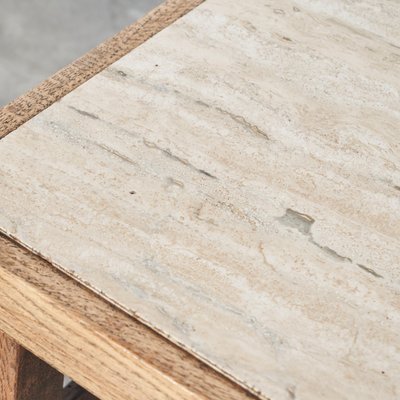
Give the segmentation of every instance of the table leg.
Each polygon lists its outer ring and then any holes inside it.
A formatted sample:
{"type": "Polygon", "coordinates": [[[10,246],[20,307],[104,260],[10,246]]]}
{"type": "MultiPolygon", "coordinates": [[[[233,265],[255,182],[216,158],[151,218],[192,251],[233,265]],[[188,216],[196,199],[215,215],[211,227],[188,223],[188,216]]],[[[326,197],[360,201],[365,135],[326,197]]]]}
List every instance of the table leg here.
{"type": "Polygon", "coordinates": [[[63,375],[22,347],[6,335],[0,331],[0,400],[62,400],[63,379],[63,375]]]}

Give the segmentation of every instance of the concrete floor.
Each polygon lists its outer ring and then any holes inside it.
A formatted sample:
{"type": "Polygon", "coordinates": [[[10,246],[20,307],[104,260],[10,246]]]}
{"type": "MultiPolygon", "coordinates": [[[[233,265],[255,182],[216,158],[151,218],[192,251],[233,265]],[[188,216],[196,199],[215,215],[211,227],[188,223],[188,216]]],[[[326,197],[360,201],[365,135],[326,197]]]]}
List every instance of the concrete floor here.
{"type": "Polygon", "coordinates": [[[66,1],[58,0],[0,0],[0,107],[32,88],[58,70],[137,19],[162,2],[162,0],[70,0],[66,1]]]}
{"type": "MultiPolygon", "coordinates": [[[[164,0],[70,0],[66,1],[56,0],[0,0],[0,107],[6,104],[38,84],[61,68],[68,64],[123,28],[138,19],[164,0]]],[[[66,377],[65,384],[71,381],[66,377]]]]}

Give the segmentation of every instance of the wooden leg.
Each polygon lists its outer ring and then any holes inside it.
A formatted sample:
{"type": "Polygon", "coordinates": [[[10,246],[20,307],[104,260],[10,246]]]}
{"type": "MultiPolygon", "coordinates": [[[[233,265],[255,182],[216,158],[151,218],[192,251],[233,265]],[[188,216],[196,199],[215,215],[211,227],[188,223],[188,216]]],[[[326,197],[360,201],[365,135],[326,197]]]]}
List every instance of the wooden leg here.
{"type": "Polygon", "coordinates": [[[0,331],[0,400],[62,400],[63,379],[63,375],[61,374],[16,343],[6,335],[0,331]]]}

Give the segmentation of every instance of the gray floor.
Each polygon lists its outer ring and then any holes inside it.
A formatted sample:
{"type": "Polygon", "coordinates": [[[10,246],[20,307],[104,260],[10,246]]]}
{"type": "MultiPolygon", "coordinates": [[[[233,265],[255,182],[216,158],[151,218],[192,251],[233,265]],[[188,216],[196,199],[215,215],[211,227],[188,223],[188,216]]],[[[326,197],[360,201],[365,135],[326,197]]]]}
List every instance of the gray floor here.
{"type": "MultiPolygon", "coordinates": [[[[0,0],[0,107],[27,91],[95,46],[133,22],[162,2],[163,0],[6,0],[0,0]]],[[[71,381],[66,377],[65,384],[71,381]]]]}
{"type": "Polygon", "coordinates": [[[0,0],[0,106],[4,105],[33,87],[58,70],[137,19],[162,2],[161,0],[10,0],[0,0]]]}

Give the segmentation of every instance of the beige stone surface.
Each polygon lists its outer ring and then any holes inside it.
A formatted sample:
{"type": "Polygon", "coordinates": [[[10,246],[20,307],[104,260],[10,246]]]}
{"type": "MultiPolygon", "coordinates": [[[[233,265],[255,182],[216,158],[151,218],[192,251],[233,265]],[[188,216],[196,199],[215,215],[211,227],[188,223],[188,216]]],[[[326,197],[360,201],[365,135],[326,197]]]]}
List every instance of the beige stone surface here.
{"type": "Polygon", "coordinates": [[[243,384],[272,399],[399,399],[400,395],[400,35],[400,9],[398,1],[326,1],[206,0],[205,3],[1,141],[0,146],[0,228],[72,275],[243,384]]]}

